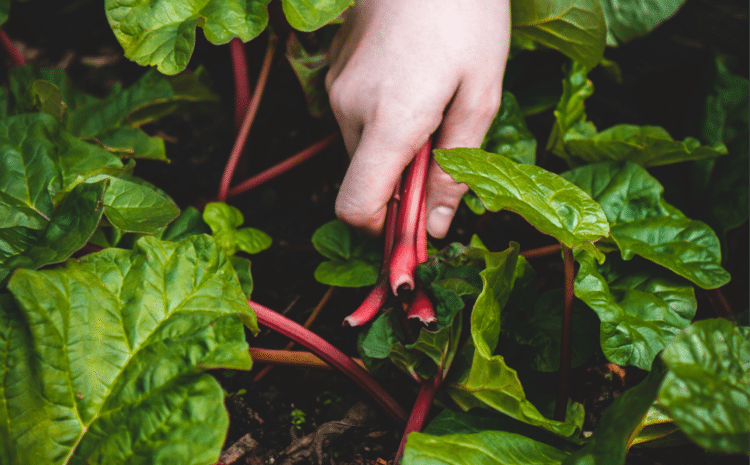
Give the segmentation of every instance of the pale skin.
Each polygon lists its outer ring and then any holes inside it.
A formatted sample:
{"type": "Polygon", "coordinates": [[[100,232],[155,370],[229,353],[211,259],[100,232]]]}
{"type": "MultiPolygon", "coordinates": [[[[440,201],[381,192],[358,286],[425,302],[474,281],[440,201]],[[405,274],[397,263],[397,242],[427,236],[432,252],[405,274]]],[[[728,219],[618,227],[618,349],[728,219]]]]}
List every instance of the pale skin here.
{"type": "MultiPolygon", "coordinates": [[[[385,219],[386,207],[403,170],[432,133],[434,148],[479,147],[500,105],[503,78],[510,40],[510,0],[357,0],[333,42],[330,55],[331,68],[325,79],[332,108],[340,127],[351,162],[343,181],[336,203],[336,215],[344,221],[373,234],[380,234],[385,219]]],[[[444,237],[466,188],[465,184],[458,184],[433,161],[429,170],[427,184],[427,231],[434,237],[444,237]]]]}

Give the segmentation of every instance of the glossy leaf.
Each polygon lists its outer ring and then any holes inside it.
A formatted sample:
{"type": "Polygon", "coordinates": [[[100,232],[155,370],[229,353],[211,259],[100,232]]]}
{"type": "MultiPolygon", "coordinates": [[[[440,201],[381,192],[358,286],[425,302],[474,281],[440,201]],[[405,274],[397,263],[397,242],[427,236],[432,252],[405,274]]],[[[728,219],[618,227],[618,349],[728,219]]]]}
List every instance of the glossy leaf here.
{"type": "Polygon", "coordinates": [[[683,141],[675,141],[662,127],[652,126],[617,125],[586,138],[574,132],[567,135],[565,139],[566,150],[573,157],[575,164],[590,163],[602,161],[631,161],[645,167],[657,166],[693,160],[720,157],[724,152],[712,148],[700,145],[699,141],[693,138],[688,138],[683,141]]]}
{"type": "Polygon", "coordinates": [[[173,201],[142,185],[119,178],[108,176],[110,184],[104,195],[103,203],[105,207],[105,214],[112,225],[123,231],[130,232],[153,233],[159,230],[179,215],[179,209],[173,201]]]}
{"type": "Polygon", "coordinates": [[[510,92],[504,91],[500,108],[485,136],[481,147],[484,151],[505,155],[517,163],[530,164],[535,164],[536,158],[536,140],[529,130],[527,126],[519,105],[514,96],[510,92]]]}
{"type": "Polygon", "coordinates": [[[193,235],[210,234],[211,230],[203,220],[202,215],[198,210],[193,207],[187,207],[181,211],[179,216],[166,227],[159,236],[163,240],[169,240],[174,242],[178,242],[187,237],[193,235]]]}
{"type": "Polygon", "coordinates": [[[648,371],[656,355],[681,331],[689,324],[696,312],[697,304],[692,286],[688,282],[666,270],[635,259],[629,263],[610,256],[604,266],[598,266],[589,254],[577,253],[576,260],[581,264],[575,282],[575,295],[595,311],[601,321],[600,337],[602,350],[609,361],[620,366],[634,366],[648,371]]]}
{"type": "Polygon", "coordinates": [[[257,331],[256,321],[226,256],[209,236],[193,236],[178,244],[147,237],[140,240],[134,250],[110,249],[69,262],[55,270],[17,272],[8,284],[15,301],[0,300],[0,357],[10,363],[3,364],[0,389],[0,436],[8,439],[5,453],[12,463],[124,463],[135,457],[151,464],[174,460],[187,464],[214,463],[218,458],[228,426],[221,387],[205,370],[216,368],[249,369],[251,365],[241,320],[257,331]]]}
{"type": "Polygon", "coordinates": [[[636,386],[627,390],[620,396],[606,409],[595,430],[585,447],[575,452],[564,461],[564,465],[586,465],[590,464],[613,465],[619,465],[624,464],[627,452],[632,445],[635,437],[642,427],[650,407],[656,397],[666,370],[663,363],[657,362],[647,377],[636,386]]]}
{"type": "Polygon", "coordinates": [[[661,265],[688,279],[703,288],[717,288],[729,281],[729,275],[721,266],[721,253],[718,240],[714,232],[704,223],[687,218],[663,199],[663,186],[644,169],[635,163],[603,162],[574,169],[561,175],[591,195],[602,207],[611,226],[611,236],[618,245],[625,260],[629,260],[636,254],[661,265]]]}
{"type": "Polygon", "coordinates": [[[706,449],[720,452],[748,454],[748,436],[750,432],[750,418],[747,413],[750,409],[750,330],[746,327],[737,327],[725,320],[716,319],[698,321],[689,327],[666,348],[663,358],[669,370],[659,393],[659,402],[668,412],[678,426],[694,441],[706,449]]]}
{"type": "Polygon", "coordinates": [[[375,284],[379,275],[382,258],[379,248],[373,240],[362,233],[354,230],[339,220],[334,220],[318,228],[313,235],[312,241],[317,251],[330,260],[322,263],[315,269],[315,278],[320,282],[331,286],[352,287],[359,287],[375,284]]]}
{"type": "Polygon", "coordinates": [[[457,181],[466,183],[479,197],[487,208],[492,211],[506,209],[518,213],[541,232],[551,235],[567,246],[573,248],[582,248],[598,255],[594,242],[609,234],[609,226],[601,207],[585,193],[566,180],[537,166],[517,164],[503,156],[485,152],[479,149],[436,149],[435,159],[441,167],[457,181]]]}
{"type": "Polygon", "coordinates": [[[317,29],[334,20],[351,4],[351,0],[282,0],[282,5],[285,16],[290,25],[296,29],[303,31],[311,31],[317,29]]]}
{"type": "Polygon", "coordinates": [[[567,450],[510,429],[502,420],[475,416],[443,410],[430,424],[423,433],[410,433],[401,464],[406,465],[447,465],[491,464],[506,465],[524,464],[547,465],[560,464],[570,454],[567,450]]]}
{"type": "Polygon", "coordinates": [[[602,58],[606,40],[606,24],[601,5],[598,0],[532,0],[534,1],[511,2],[511,13],[513,33],[538,42],[548,47],[556,49],[573,59],[593,68],[602,58]]]}
{"type": "Polygon", "coordinates": [[[221,202],[211,202],[204,207],[203,220],[210,227],[217,242],[228,256],[232,256],[239,250],[252,254],[258,253],[270,247],[273,239],[264,232],[254,228],[236,229],[244,223],[244,217],[238,209],[221,202]]]}
{"type": "Polygon", "coordinates": [[[93,184],[84,184],[77,186],[65,200],[54,209],[45,228],[41,230],[33,230],[20,226],[0,229],[0,287],[4,284],[9,275],[16,269],[35,269],[45,265],[62,262],[86,244],[94,232],[102,216],[103,211],[101,207],[108,183],[107,179],[93,184]]]}
{"type": "Polygon", "coordinates": [[[601,2],[606,20],[608,33],[607,44],[613,46],[624,43],[647,34],[676,13],[686,0],[602,0],[601,2]]]}

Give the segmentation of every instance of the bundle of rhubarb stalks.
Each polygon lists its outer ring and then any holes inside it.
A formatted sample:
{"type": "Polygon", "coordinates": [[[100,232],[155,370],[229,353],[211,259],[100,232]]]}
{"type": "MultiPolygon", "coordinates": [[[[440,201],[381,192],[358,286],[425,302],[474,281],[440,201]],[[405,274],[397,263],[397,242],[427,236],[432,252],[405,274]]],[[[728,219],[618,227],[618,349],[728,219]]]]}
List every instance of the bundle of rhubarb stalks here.
{"type": "Polygon", "coordinates": [[[417,264],[428,260],[427,243],[425,193],[427,173],[431,155],[431,138],[427,141],[406,169],[402,181],[399,195],[394,195],[388,203],[386,218],[384,255],[381,270],[377,283],[357,310],[344,319],[344,323],[353,327],[365,324],[373,319],[379,310],[383,307],[391,292],[403,300],[408,297],[407,318],[418,318],[425,326],[436,321],[435,310],[422,285],[414,275],[417,264]]]}

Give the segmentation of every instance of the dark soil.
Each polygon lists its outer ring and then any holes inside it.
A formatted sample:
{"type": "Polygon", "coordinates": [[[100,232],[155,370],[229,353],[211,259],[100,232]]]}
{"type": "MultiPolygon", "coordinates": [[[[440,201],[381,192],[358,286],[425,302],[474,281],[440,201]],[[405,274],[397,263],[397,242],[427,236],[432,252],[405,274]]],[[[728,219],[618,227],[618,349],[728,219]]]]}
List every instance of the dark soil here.
{"type": "MultiPolygon", "coordinates": [[[[248,433],[258,445],[236,463],[292,463],[291,456],[300,463],[385,463],[393,458],[401,436],[398,426],[362,393],[358,387],[337,372],[277,366],[256,384],[252,380],[257,371],[214,373],[229,394],[226,401],[231,420],[227,448],[248,433]],[[300,441],[326,424],[347,417],[347,426],[328,424],[326,432],[340,428],[346,432],[300,441]],[[304,412],[304,421],[293,425],[294,411],[304,412]],[[350,409],[362,400],[370,406],[351,413],[350,409]],[[280,455],[294,443],[297,452],[280,455]]],[[[623,69],[623,84],[614,84],[600,68],[591,73],[597,91],[587,103],[589,117],[602,129],[617,123],[657,124],[665,127],[677,140],[691,135],[693,116],[705,88],[704,71],[712,66],[715,53],[728,54],[736,61],[735,72],[748,74],[748,6],[746,2],[692,0],[672,19],[648,37],[605,53],[623,69]]],[[[300,167],[255,190],[231,199],[230,203],[242,210],[247,225],[264,230],[274,238],[272,249],[252,257],[255,288],[253,299],[303,322],[328,288],[314,281],[313,272],[321,259],[309,241],[315,229],[334,218],[334,200],[348,160],[340,141],[300,167]]],[[[23,52],[35,66],[63,66],[80,86],[102,96],[116,79],[132,84],[145,70],[125,59],[108,26],[101,1],[66,2],[33,0],[12,3],[11,19],[4,28],[9,36],[25,45],[23,52]]],[[[223,168],[233,143],[233,86],[228,47],[209,44],[199,32],[191,67],[206,67],[223,102],[220,112],[167,118],[145,129],[166,139],[170,164],[140,160],[135,172],[167,192],[182,208],[205,201],[215,196],[223,168]]],[[[248,144],[246,168],[235,176],[236,183],[282,160],[336,130],[335,121],[308,116],[304,96],[284,56],[277,54],[248,144]]],[[[528,249],[553,243],[512,213],[489,214],[478,218],[462,206],[447,239],[433,243],[440,248],[452,241],[466,242],[477,232],[492,250],[503,250],[511,240],[528,249]]],[[[586,430],[594,427],[602,411],[622,392],[642,379],[643,373],[631,369],[615,374],[603,363],[592,370],[575,372],[573,396],[588,407],[586,430]]],[[[341,327],[341,322],[366,295],[366,290],[338,289],[311,329],[351,356],[356,356],[356,330],[341,327]]],[[[731,250],[726,266],[734,278],[724,291],[735,311],[748,309],[748,223],[728,233],[731,250]]],[[[661,449],[632,449],[628,464],[714,464],[747,463],[746,457],[713,457],[690,445],[661,449]]],[[[521,96],[526,76],[550,76],[559,83],[564,58],[555,52],[538,52],[526,68],[506,78],[508,89],[521,96]]],[[[553,118],[550,111],[528,118],[528,124],[539,142],[539,159],[545,168],[558,172],[564,168],[562,162],[543,153],[553,118]]],[[[410,406],[417,392],[413,382],[393,370],[385,374],[382,382],[404,406],[410,406]]],[[[562,286],[562,267],[558,256],[533,261],[542,289],[562,286]]],[[[266,34],[246,45],[253,81],[257,75],[267,39],[266,34]]],[[[282,348],[288,340],[264,330],[249,343],[257,347],[282,348]]],[[[700,317],[712,317],[716,314],[705,293],[698,292],[700,317]]],[[[691,192],[676,192],[670,200],[689,213],[691,192]]],[[[678,166],[662,176],[684,181],[684,170],[678,166]]]]}

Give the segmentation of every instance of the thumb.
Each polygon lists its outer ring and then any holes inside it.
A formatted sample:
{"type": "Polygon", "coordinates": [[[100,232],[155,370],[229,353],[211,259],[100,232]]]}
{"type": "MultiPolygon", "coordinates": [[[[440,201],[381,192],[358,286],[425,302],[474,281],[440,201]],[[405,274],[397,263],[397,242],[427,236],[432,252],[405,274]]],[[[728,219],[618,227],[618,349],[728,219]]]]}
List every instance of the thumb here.
{"type": "MultiPolygon", "coordinates": [[[[489,89],[483,89],[479,92],[472,92],[461,85],[444,118],[434,148],[479,147],[500,105],[501,87],[499,83],[489,89]]],[[[437,238],[443,238],[447,233],[456,210],[468,186],[455,182],[433,159],[428,173],[426,202],[427,216],[427,229],[430,235],[437,238]]]]}

